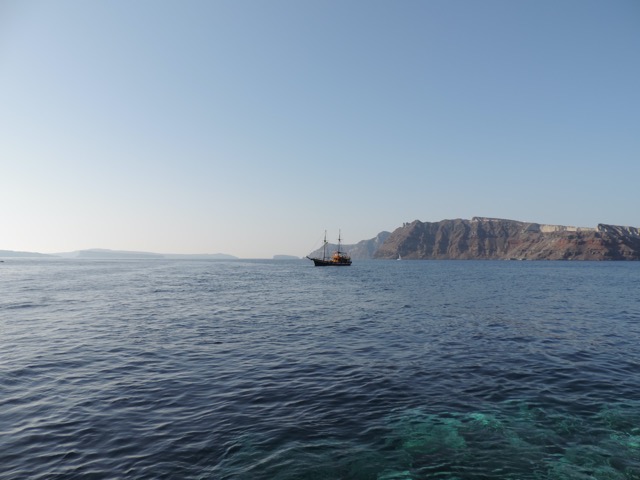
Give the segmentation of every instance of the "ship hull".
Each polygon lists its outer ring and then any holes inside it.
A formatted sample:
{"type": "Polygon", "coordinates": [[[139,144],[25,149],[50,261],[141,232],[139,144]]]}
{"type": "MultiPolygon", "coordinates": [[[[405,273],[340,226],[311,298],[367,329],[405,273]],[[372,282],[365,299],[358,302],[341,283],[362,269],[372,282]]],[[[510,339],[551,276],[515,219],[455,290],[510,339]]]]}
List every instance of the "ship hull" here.
{"type": "Polygon", "coordinates": [[[327,260],[312,258],[310,258],[314,263],[315,266],[349,266],[351,265],[351,261],[345,262],[336,262],[331,260],[327,260]]]}

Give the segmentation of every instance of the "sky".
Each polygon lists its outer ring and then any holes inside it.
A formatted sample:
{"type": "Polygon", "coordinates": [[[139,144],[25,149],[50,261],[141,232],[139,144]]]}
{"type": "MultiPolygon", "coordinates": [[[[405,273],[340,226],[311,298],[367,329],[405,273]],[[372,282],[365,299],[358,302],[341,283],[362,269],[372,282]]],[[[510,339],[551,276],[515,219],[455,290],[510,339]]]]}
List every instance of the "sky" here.
{"type": "Polygon", "coordinates": [[[600,223],[640,227],[640,3],[636,0],[420,0],[269,0],[160,0],[58,1],[2,0],[0,4],[0,249],[53,253],[95,248],[175,253],[224,253],[244,258],[267,258],[282,254],[303,256],[320,246],[325,229],[331,242],[341,232],[344,244],[356,243],[414,220],[427,222],[483,216],[541,223],[593,227],[600,223]]]}

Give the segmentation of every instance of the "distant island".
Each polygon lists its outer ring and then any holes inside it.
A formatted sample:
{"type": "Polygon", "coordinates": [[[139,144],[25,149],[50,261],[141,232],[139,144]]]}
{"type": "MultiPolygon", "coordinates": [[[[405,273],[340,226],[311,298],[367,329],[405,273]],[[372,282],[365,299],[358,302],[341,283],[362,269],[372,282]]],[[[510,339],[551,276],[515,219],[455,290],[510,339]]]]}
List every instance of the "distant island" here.
{"type": "Polygon", "coordinates": [[[25,258],[32,257],[66,258],[85,259],[206,259],[225,260],[238,259],[238,257],[226,254],[219,253],[213,254],[161,254],[148,252],[115,250],[103,249],[88,249],[69,252],[50,254],[44,254],[33,252],[22,252],[7,250],[0,250],[0,257],[21,257],[25,258]]]}
{"type": "Polygon", "coordinates": [[[21,258],[38,257],[51,257],[51,255],[44,254],[32,252],[17,251],[7,250],[0,250],[0,258],[16,258],[23,257],[21,258]]]}
{"type": "Polygon", "coordinates": [[[462,259],[537,260],[640,260],[640,233],[639,228],[601,224],[594,228],[543,224],[485,217],[474,217],[470,220],[458,219],[435,222],[422,222],[418,220],[405,224],[391,233],[382,232],[372,239],[362,241],[353,245],[343,245],[353,259],[399,259],[407,260],[462,259]]]}

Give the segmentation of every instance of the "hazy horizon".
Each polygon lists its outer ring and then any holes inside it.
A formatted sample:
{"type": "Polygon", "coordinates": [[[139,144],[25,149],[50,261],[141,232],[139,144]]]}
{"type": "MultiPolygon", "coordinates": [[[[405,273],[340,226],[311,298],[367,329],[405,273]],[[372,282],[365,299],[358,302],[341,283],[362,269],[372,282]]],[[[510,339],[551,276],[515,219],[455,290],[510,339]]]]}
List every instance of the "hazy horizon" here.
{"type": "MultiPolygon", "coordinates": [[[[49,255],[66,255],[80,252],[99,251],[128,254],[150,254],[162,256],[230,256],[235,258],[248,260],[253,259],[271,259],[278,256],[287,256],[299,258],[303,258],[307,255],[322,248],[322,241],[319,239],[317,244],[305,254],[301,255],[297,255],[284,252],[274,254],[268,257],[240,257],[224,252],[201,252],[187,253],[163,252],[144,250],[125,250],[113,249],[106,247],[92,247],[88,248],[62,252],[46,252],[14,251],[17,253],[37,253],[49,255]]],[[[362,241],[372,240],[379,234],[385,231],[381,231],[373,237],[358,240],[346,245],[354,245],[362,241]]],[[[597,225],[592,226],[576,225],[561,225],[566,227],[589,228],[596,228],[597,225]]],[[[331,239],[327,237],[328,245],[337,245],[337,239],[331,239]]],[[[541,223],[539,222],[528,222],[517,219],[500,219],[502,220],[519,221],[525,223],[541,223]]],[[[629,225],[615,225],[617,226],[638,228],[637,226],[629,225]]],[[[598,224],[602,224],[613,225],[606,222],[598,222],[598,224]]],[[[442,219],[442,221],[449,220],[455,219],[442,219]]],[[[497,218],[495,217],[482,217],[485,218],[497,218]]],[[[400,224],[397,228],[401,228],[400,224]]],[[[1,251],[7,249],[0,249],[1,251]]]]}
{"type": "Polygon", "coordinates": [[[353,244],[417,219],[424,222],[484,216],[547,224],[594,227],[599,223],[639,227],[640,79],[640,3],[632,0],[605,2],[586,0],[519,2],[492,0],[484,2],[406,1],[297,2],[171,1],[48,2],[8,0],[0,4],[0,232],[0,249],[52,253],[98,248],[178,254],[227,254],[242,258],[270,258],[276,255],[304,256],[317,247],[326,229],[333,243],[340,229],[344,243],[353,244]]]}

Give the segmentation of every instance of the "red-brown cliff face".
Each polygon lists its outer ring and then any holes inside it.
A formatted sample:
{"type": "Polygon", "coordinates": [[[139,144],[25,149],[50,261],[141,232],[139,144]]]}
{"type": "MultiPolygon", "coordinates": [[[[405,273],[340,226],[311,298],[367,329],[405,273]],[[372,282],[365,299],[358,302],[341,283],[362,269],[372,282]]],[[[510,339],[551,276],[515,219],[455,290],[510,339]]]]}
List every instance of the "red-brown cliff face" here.
{"type": "Polygon", "coordinates": [[[538,224],[510,220],[475,217],[471,220],[458,219],[435,222],[425,222],[415,221],[395,230],[375,252],[372,258],[383,259],[394,259],[400,255],[404,259],[507,259],[530,260],[640,260],[640,232],[637,228],[606,225],[601,224],[596,228],[581,228],[538,224]]]}

